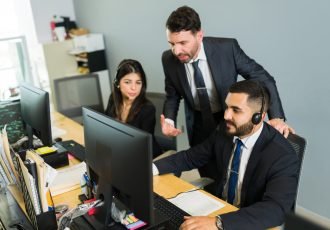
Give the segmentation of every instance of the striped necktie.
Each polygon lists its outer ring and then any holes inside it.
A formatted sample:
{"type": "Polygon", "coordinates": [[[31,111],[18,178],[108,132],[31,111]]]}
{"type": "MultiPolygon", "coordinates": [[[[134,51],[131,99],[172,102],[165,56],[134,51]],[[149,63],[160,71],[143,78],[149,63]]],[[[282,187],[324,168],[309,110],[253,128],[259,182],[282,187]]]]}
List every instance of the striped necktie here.
{"type": "Polygon", "coordinates": [[[193,62],[192,65],[194,69],[194,79],[196,87],[200,108],[201,113],[203,122],[204,130],[213,130],[215,126],[215,123],[211,109],[209,97],[207,91],[203,77],[202,73],[198,66],[199,59],[198,61],[193,62]]]}
{"type": "Polygon", "coordinates": [[[228,186],[228,194],[227,199],[228,203],[233,204],[235,197],[237,184],[239,172],[240,160],[242,146],[243,144],[241,140],[240,139],[236,139],[236,146],[233,157],[232,161],[230,174],[228,186]]]}

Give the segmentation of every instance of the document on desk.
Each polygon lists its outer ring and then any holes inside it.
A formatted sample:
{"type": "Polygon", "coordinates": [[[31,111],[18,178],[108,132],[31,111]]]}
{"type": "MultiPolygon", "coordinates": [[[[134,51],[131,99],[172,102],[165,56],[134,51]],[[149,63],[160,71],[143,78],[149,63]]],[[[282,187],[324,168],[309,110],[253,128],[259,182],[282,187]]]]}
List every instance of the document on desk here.
{"type": "Polygon", "coordinates": [[[62,169],[56,171],[59,173],[56,175],[55,179],[51,185],[50,186],[51,194],[54,196],[69,191],[79,188],[80,186],[81,179],[83,175],[86,171],[86,163],[84,162],[80,162],[82,163],[62,169]]]}
{"type": "Polygon", "coordinates": [[[190,191],[192,192],[188,192],[180,194],[176,197],[168,200],[174,204],[178,207],[185,211],[189,214],[193,216],[206,216],[215,211],[220,209],[224,207],[225,205],[202,192],[200,191],[190,191]]]}
{"type": "Polygon", "coordinates": [[[12,160],[9,149],[9,144],[7,135],[6,130],[6,125],[0,133],[0,170],[1,174],[4,178],[6,182],[11,183],[16,183],[16,181],[18,178],[17,174],[15,174],[14,166],[12,162],[12,160]]]}
{"type": "Polygon", "coordinates": [[[52,124],[51,130],[52,136],[53,139],[64,136],[66,134],[66,130],[61,129],[52,124]]]}
{"type": "Polygon", "coordinates": [[[28,150],[26,153],[26,159],[30,159],[34,161],[35,162],[37,167],[38,185],[38,191],[39,191],[42,208],[44,212],[51,210],[53,205],[48,198],[49,198],[49,185],[53,180],[57,173],[57,171],[50,166],[44,162],[43,158],[33,150],[28,150]]]}

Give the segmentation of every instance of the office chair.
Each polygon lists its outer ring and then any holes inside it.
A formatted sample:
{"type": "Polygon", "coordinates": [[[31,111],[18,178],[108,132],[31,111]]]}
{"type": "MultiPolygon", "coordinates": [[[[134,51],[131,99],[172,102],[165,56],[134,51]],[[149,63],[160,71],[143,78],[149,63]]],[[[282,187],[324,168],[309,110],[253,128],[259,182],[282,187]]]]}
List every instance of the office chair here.
{"type": "Polygon", "coordinates": [[[161,129],[160,120],[160,116],[163,112],[163,107],[166,95],[164,93],[148,92],[147,91],[146,96],[152,103],[153,103],[156,108],[156,118],[155,133],[154,133],[156,140],[161,147],[163,151],[174,150],[176,150],[176,138],[174,137],[168,137],[164,135],[163,134],[161,129]]]}
{"type": "Polygon", "coordinates": [[[56,102],[56,107],[57,111],[81,124],[82,124],[82,107],[87,107],[93,109],[102,113],[104,112],[99,79],[97,74],[85,74],[87,75],[72,76],[58,79],[54,79],[54,91],[56,102]]]}
{"type": "Polygon", "coordinates": [[[287,230],[299,230],[303,229],[314,230],[329,230],[330,228],[330,226],[324,226],[316,222],[316,220],[312,220],[312,219],[301,216],[293,213],[289,213],[285,218],[284,228],[282,229],[287,230]]]}
{"type": "MultiPolygon", "coordinates": [[[[297,155],[299,160],[298,179],[298,185],[299,187],[300,173],[301,175],[302,164],[306,148],[306,140],[302,137],[295,134],[290,133],[287,139],[289,139],[288,140],[294,149],[297,155]]],[[[294,204],[292,208],[292,212],[293,211],[295,210],[297,194],[296,195],[296,196],[294,204]]],[[[297,191],[298,193],[298,188],[297,191]]]]}

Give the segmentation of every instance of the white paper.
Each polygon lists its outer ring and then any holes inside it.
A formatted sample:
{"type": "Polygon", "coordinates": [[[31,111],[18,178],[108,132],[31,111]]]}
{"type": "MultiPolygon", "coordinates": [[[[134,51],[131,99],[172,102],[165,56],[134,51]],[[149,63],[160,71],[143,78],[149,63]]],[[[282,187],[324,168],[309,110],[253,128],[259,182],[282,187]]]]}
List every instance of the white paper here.
{"type": "Polygon", "coordinates": [[[52,138],[54,139],[65,135],[66,134],[66,130],[61,129],[57,127],[54,125],[53,124],[51,128],[52,130],[51,129],[52,134],[52,138]]]}
{"type": "Polygon", "coordinates": [[[218,210],[224,207],[225,205],[202,192],[200,191],[190,191],[192,192],[188,192],[180,194],[176,197],[168,200],[174,204],[178,207],[185,211],[189,214],[193,216],[206,216],[213,212],[218,210]]]}
{"type": "Polygon", "coordinates": [[[81,179],[83,175],[86,171],[86,163],[84,162],[80,162],[82,163],[62,169],[58,170],[57,169],[58,173],[55,178],[50,187],[51,193],[53,196],[72,190],[79,188],[80,186],[81,179]]]}

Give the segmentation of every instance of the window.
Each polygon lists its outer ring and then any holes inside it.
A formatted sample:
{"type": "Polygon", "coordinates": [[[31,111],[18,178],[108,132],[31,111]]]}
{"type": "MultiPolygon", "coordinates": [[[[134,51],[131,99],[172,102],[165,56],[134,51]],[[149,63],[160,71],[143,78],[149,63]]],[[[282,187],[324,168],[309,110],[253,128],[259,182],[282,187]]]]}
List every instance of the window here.
{"type": "Polygon", "coordinates": [[[13,96],[16,96],[17,88],[22,81],[27,81],[31,78],[30,73],[30,66],[28,57],[27,52],[25,38],[23,37],[15,37],[9,38],[0,39],[0,100],[4,100],[8,99],[13,96]]]}

